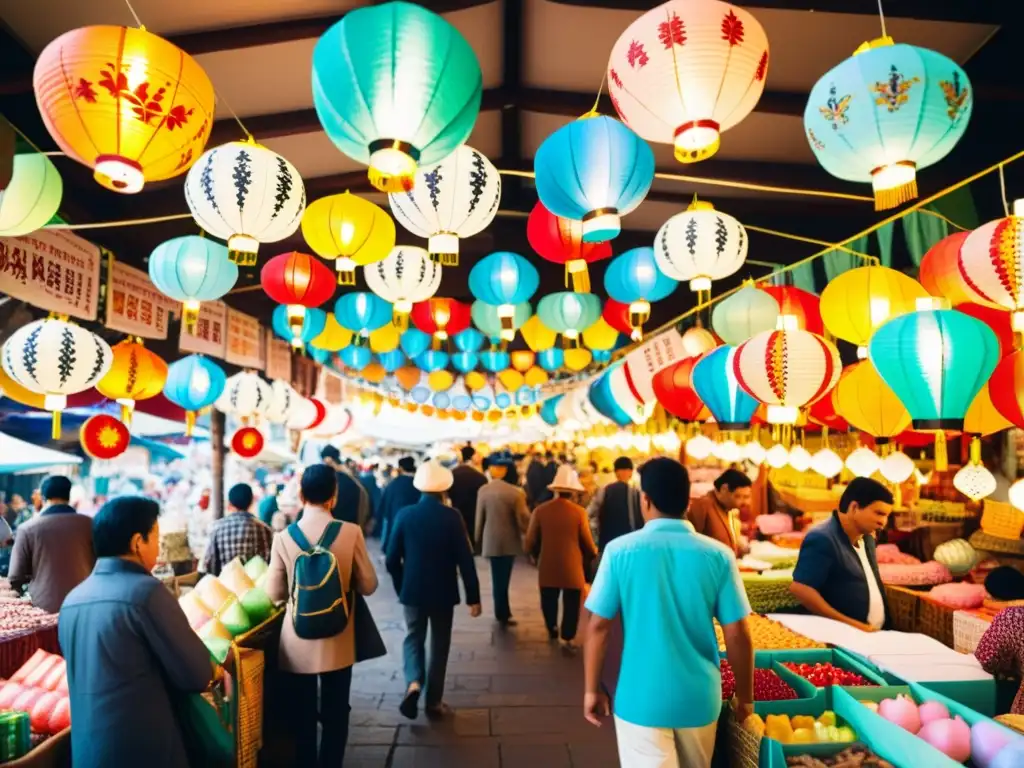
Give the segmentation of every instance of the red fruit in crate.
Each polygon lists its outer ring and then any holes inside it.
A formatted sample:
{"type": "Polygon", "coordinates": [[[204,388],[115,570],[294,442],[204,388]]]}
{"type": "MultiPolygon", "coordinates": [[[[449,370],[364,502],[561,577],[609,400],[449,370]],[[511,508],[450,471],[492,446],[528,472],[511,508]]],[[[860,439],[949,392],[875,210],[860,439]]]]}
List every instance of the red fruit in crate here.
{"type": "Polygon", "coordinates": [[[43,679],[40,687],[50,691],[55,691],[66,676],[66,662],[62,657],[50,670],[43,679]]]}
{"type": "Polygon", "coordinates": [[[10,709],[14,701],[24,690],[23,686],[17,682],[9,681],[0,688],[0,710],[10,709]]]}
{"type": "Polygon", "coordinates": [[[30,688],[26,687],[14,700],[10,707],[14,711],[30,713],[38,699],[48,692],[39,688],[30,688]]]}
{"type": "Polygon", "coordinates": [[[65,696],[59,700],[49,719],[47,731],[52,734],[56,734],[69,727],[71,723],[70,708],[70,702],[69,698],[65,696]]]}
{"type": "Polygon", "coordinates": [[[52,692],[46,692],[40,696],[33,706],[30,713],[30,723],[32,731],[38,733],[49,733],[49,722],[53,711],[61,698],[60,694],[52,692]]]}

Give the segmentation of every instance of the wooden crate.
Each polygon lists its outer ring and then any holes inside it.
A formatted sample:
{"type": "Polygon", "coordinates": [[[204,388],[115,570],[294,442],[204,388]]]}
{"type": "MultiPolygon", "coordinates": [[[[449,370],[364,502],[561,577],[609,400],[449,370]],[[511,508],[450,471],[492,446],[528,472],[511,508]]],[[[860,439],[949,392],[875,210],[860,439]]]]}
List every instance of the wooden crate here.
{"type": "Polygon", "coordinates": [[[950,648],[954,648],[954,609],[923,596],[919,600],[918,625],[918,631],[941,642],[950,648]]]}

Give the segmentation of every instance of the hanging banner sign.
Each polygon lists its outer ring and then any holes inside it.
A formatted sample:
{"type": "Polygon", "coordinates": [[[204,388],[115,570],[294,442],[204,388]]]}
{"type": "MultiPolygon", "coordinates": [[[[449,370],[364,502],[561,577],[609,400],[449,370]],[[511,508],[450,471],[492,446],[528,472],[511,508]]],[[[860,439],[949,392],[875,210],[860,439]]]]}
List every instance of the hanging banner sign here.
{"type": "Polygon", "coordinates": [[[147,273],[119,262],[111,257],[109,261],[105,319],[104,324],[107,328],[132,335],[150,339],[167,339],[168,327],[171,314],[177,311],[179,305],[158,291],[150,280],[147,273]]]}
{"type": "Polygon", "coordinates": [[[625,361],[626,375],[634,394],[641,403],[647,404],[654,403],[656,399],[653,390],[652,381],[655,374],[661,370],[687,357],[680,333],[673,329],[656,336],[641,345],[626,356],[625,361]]]}
{"type": "Polygon", "coordinates": [[[227,342],[225,359],[228,363],[249,369],[264,370],[265,362],[263,345],[264,341],[264,331],[258,319],[230,308],[227,308],[227,342]]]}
{"type": "Polygon", "coordinates": [[[290,382],[292,377],[292,358],[291,345],[286,341],[275,337],[271,329],[266,329],[266,364],[265,373],[267,378],[271,380],[279,379],[290,382]]]}
{"type": "Polygon", "coordinates": [[[180,351],[185,352],[202,354],[222,360],[226,358],[227,322],[227,306],[223,303],[218,301],[202,302],[194,333],[190,333],[186,330],[185,323],[182,323],[179,344],[180,351]]]}
{"type": "Polygon", "coordinates": [[[60,230],[39,230],[26,236],[13,238],[0,238],[0,292],[44,310],[88,320],[96,320],[99,295],[100,248],[69,232],[60,230]]]}

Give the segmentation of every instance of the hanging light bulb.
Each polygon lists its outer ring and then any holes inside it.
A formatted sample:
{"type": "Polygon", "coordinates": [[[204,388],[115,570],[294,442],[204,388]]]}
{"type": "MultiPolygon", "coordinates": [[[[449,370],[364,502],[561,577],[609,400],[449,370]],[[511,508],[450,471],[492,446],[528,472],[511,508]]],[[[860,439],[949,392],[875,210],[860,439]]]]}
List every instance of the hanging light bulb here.
{"type": "Polygon", "coordinates": [[[956,489],[973,501],[977,501],[990,495],[997,489],[997,480],[992,474],[981,462],[981,442],[976,436],[970,443],[970,461],[954,475],[953,484],[956,489]]]}
{"type": "Polygon", "coordinates": [[[710,439],[703,435],[697,435],[686,442],[686,454],[694,459],[701,460],[708,458],[712,453],[714,449],[714,444],[710,439]]]}
{"type": "Polygon", "coordinates": [[[755,440],[743,446],[743,453],[746,459],[757,465],[764,463],[767,451],[759,442],[755,440]]]}
{"type": "Polygon", "coordinates": [[[901,451],[895,451],[882,460],[879,467],[879,472],[885,479],[891,483],[899,484],[904,482],[910,478],[914,473],[915,467],[913,460],[901,451]]]}
{"type": "Polygon", "coordinates": [[[741,457],[741,452],[740,448],[734,440],[727,440],[717,444],[715,454],[722,461],[730,464],[738,461],[741,457]]]}
{"type": "Polygon", "coordinates": [[[780,469],[786,466],[789,460],[789,452],[782,444],[776,444],[767,450],[765,457],[765,461],[771,468],[780,469]]]}
{"type": "Polygon", "coordinates": [[[863,446],[853,451],[846,459],[846,467],[855,475],[859,477],[869,477],[879,470],[881,461],[875,452],[863,446]]]}
{"type": "Polygon", "coordinates": [[[788,462],[791,467],[799,472],[804,472],[811,468],[812,460],[812,455],[801,445],[797,445],[791,449],[789,453],[788,462]]]}
{"type": "Polygon", "coordinates": [[[1012,484],[1009,490],[1009,501],[1012,506],[1020,510],[1024,510],[1024,479],[1021,479],[1012,484]]]}
{"type": "Polygon", "coordinates": [[[834,451],[829,448],[823,448],[815,453],[811,459],[811,469],[826,478],[830,479],[836,476],[842,471],[843,465],[842,459],[834,451]]]}

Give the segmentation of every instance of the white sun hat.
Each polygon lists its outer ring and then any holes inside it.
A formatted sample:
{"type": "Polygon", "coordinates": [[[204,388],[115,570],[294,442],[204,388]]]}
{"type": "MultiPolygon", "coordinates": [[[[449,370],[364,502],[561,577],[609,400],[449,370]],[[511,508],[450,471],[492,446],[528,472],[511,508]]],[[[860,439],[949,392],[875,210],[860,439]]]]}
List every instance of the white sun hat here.
{"type": "Polygon", "coordinates": [[[548,490],[557,491],[582,492],[586,490],[580,482],[577,472],[573,468],[567,464],[563,464],[558,467],[556,475],[552,483],[548,485],[548,490]]]}
{"type": "Polygon", "coordinates": [[[438,493],[446,491],[452,486],[454,479],[451,471],[434,459],[421,464],[416,470],[413,481],[414,487],[421,492],[431,492],[438,493]]]}

